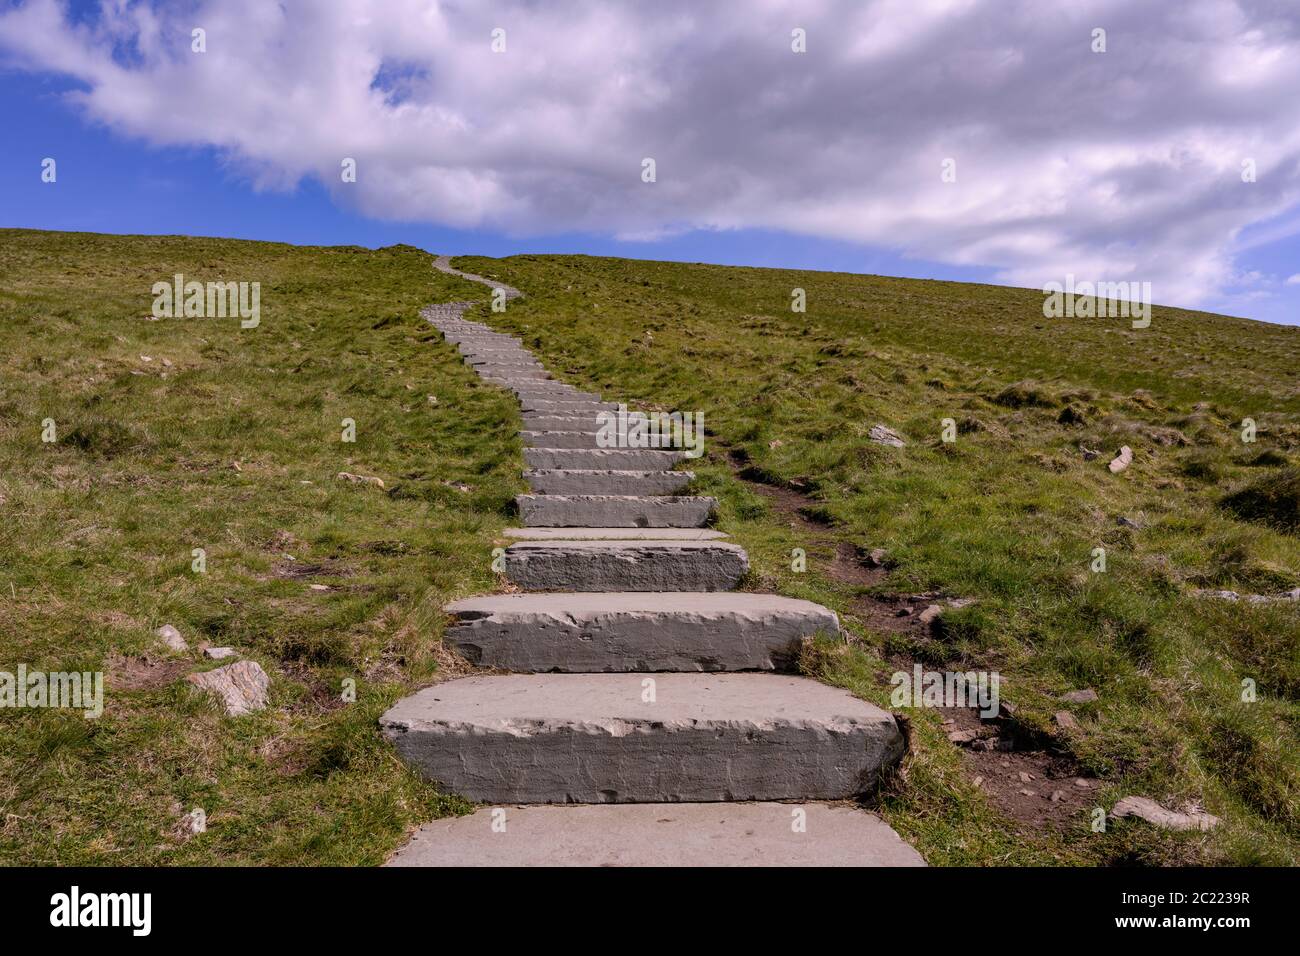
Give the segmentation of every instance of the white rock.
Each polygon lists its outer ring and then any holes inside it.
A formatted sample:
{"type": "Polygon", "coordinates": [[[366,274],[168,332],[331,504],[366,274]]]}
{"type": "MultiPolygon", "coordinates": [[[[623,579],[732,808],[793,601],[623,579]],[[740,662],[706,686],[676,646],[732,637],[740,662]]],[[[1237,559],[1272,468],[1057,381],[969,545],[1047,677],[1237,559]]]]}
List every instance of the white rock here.
{"type": "Polygon", "coordinates": [[[267,705],[270,679],[258,663],[244,660],[207,672],[187,675],[186,680],[201,690],[210,691],[221,698],[229,716],[240,716],[264,709],[267,705]]]}
{"type": "Polygon", "coordinates": [[[1111,473],[1119,473],[1126,469],[1131,463],[1133,459],[1133,454],[1132,449],[1128,446],[1122,446],[1118,455],[1110,462],[1108,466],[1111,473]]]}
{"type": "Polygon", "coordinates": [[[894,447],[905,447],[905,441],[896,431],[882,424],[876,424],[869,430],[868,437],[873,442],[894,447]]]}
{"type": "Polygon", "coordinates": [[[1183,831],[1188,830],[1208,830],[1214,828],[1220,822],[1219,818],[1204,812],[1182,813],[1170,810],[1147,798],[1135,796],[1128,796],[1117,802],[1109,815],[1113,818],[1136,816],[1160,828],[1183,831]]]}
{"type": "Polygon", "coordinates": [[[205,656],[210,659],[217,660],[225,659],[235,655],[234,649],[229,647],[209,647],[204,650],[205,656]]]}
{"type": "Polygon", "coordinates": [[[366,476],[345,472],[339,472],[336,479],[349,481],[355,483],[365,483],[374,485],[382,489],[386,487],[382,479],[374,476],[366,476]]]}
{"type": "Polygon", "coordinates": [[[156,633],[169,648],[178,651],[184,651],[188,650],[188,645],[179,632],[173,625],[167,624],[159,628],[156,633]]]}

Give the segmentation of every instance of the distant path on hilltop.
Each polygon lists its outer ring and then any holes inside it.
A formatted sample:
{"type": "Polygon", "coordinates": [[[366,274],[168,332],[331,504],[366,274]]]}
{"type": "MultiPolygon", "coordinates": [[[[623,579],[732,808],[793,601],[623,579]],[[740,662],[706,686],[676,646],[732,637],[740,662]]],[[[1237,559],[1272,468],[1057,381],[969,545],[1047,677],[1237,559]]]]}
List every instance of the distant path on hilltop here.
{"type": "Polygon", "coordinates": [[[452,267],[450,263],[451,257],[446,255],[442,255],[435,258],[433,265],[435,269],[445,273],[490,286],[494,289],[500,288],[504,291],[506,300],[522,297],[522,293],[517,289],[505,284],[478,275],[460,271],[452,267]]]}

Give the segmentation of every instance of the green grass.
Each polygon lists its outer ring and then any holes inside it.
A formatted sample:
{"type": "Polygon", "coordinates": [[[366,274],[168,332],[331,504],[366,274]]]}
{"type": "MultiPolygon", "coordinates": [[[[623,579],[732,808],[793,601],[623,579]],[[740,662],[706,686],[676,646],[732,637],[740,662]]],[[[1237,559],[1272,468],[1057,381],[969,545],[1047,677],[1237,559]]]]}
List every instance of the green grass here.
{"type": "Polygon", "coordinates": [[[0,862],[46,864],[379,863],[412,824],[466,807],[415,779],[376,735],[376,719],[395,698],[432,678],[445,600],[494,586],[489,549],[518,485],[519,453],[509,396],[481,385],[417,313],[429,301],[480,296],[481,287],[431,272],[429,256],[412,249],[307,248],[209,239],[111,237],[5,230],[0,236],[0,442],[0,668],[107,670],[107,710],[99,721],[60,711],[0,710],[0,862]],[[196,654],[168,656],[153,633],[164,622],[175,625],[190,642],[232,646],[271,674],[273,707],[255,716],[231,720],[176,680],[185,672],[213,665],[196,654]],[[148,319],[152,284],[177,272],[201,280],[261,281],[262,324],[246,331],[232,319],[148,319]],[[173,837],[179,809],[205,808],[210,830],[188,842],[173,837]],[[336,480],[340,470],[383,478],[387,490],[336,480]],[[194,548],[207,550],[207,573],[190,570],[194,548]],[[356,443],[340,442],[344,417],[356,421],[356,443]],[[356,703],[341,700],[344,679],[357,681],[356,703]],[[46,418],[56,423],[58,442],[40,441],[46,418]],[[140,689],[113,689],[114,673],[140,689]]]}
{"type": "MultiPolygon", "coordinates": [[[[1048,735],[1059,692],[1093,686],[1102,700],[1074,709],[1084,732],[1056,743],[1105,783],[1099,805],[1133,792],[1174,804],[1198,800],[1225,821],[1212,835],[1173,835],[1128,822],[1102,833],[1029,831],[1004,817],[971,782],[931,712],[912,712],[912,754],[879,799],[883,814],[934,863],[1295,863],[1300,856],[1300,608],[1194,598],[1197,587],[1275,594],[1300,584],[1292,470],[1300,457],[1300,330],[1157,307],[1145,331],[1119,320],[1043,319],[1040,295],[1025,290],[859,276],[556,256],[456,259],[456,267],[502,279],[526,293],[501,315],[480,306],[475,317],[520,334],[556,374],[628,402],[703,411],[712,437],[696,485],[721,500],[720,524],[751,554],[751,586],[819,601],[840,611],[856,641],[809,648],[805,671],[887,706],[889,656],[922,653],[933,666],[996,669],[1020,719],[1048,735]],[[894,566],[881,592],[940,591],[979,602],[946,616],[940,639],[904,648],[853,616],[858,589],[825,574],[825,553],[734,474],[723,448],[735,450],[756,476],[805,492],[831,540],[889,549],[894,566]],[[903,450],[866,441],[878,421],[907,437],[903,450]],[[1104,465],[1121,443],[1136,451],[1132,468],[1112,476],[1104,465]],[[790,570],[794,547],[808,547],[808,573],[790,570]],[[807,290],[808,313],[789,311],[794,287],[807,290]],[[1107,572],[1090,573],[1093,548],[1107,549],[1107,572]],[[1243,417],[1257,421],[1258,442],[1239,440],[1243,417]],[[1241,703],[1242,679],[1256,681],[1258,701],[1241,703]],[[957,423],[957,442],[940,442],[943,418],[957,423]]],[[[515,407],[508,395],[482,385],[416,313],[426,302],[488,298],[485,288],[431,272],[429,256],[412,249],[307,248],[223,240],[99,236],[0,230],[0,668],[104,669],[119,679],[98,722],[56,711],[0,711],[0,864],[378,863],[415,824],[468,806],[417,780],[378,737],[375,720],[394,699],[437,676],[443,602],[494,587],[489,551],[519,489],[515,407]],[[228,719],[178,679],[211,663],[162,651],[153,630],[171,622],[191,641],[233,646],[272,674],[272,708],[252,717],[228,719]],[[262,282],[262,326],[215,319],[148,319],[152,284],[173,275],[262,282]],[[197,805],[209,812],[209,832],[185,841],[173,833],[180,812],[197,805]],[[341,470],[384,478],[386,490],[335,480],[341,470]],[[357,443],[339,442],[342,418],[356,419],[357,443]],[[191,572],[192,548],[207,549],[207,574],[191,572]],[[59,441],[41,442],[44,419],[55,419],[59,441]],[[339,699],[347,678],[358,681],[356,703],[339,699]]]]}

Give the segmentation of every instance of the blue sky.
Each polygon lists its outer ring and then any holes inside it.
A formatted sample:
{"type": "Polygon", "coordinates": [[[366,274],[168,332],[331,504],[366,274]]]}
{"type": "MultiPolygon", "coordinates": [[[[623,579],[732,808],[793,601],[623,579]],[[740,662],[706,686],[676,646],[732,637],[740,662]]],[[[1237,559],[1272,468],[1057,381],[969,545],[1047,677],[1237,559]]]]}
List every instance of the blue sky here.
{"type": "Polygon", "coordinates": [[[1277,90],[1300,96],[1300,15],[1265,49],[1249,19],[1217,19],[1223,3],[1199,2],[1206,22],[1177,36],[1188,76],[1157,47],[1171,27],[1105,0],[1084,0],[1097,14],[1063,26],[1025,15],[1020,35],[989,32],[996,11],[982,0],[882,0],[833,8],[830,20],[772,14],[771,26],[700,20],[693,8],[642,23],[627,9],[560,3],[553,19],[529,5],[388,4],[385,23],[372,22],[363,0],[339,0],[342,19],[290,0],[268,21],[265,4],[135,4],[101,13],[93,2],[66,10],[50,0],[0,4],[0,120],[8,134],[0,159],[0,225],[103,232],[188,234],[374,247],[402,242],[446,253],[567,252],[1035,285],[1064,279],[1152,281],[1155,301],[1300,325],[1300,134],[1277,90]],[[1113,23],[1105,57],[1087,49],[1088,23],[1113,23]],[[806,60],[787,48],[792,22],[808,23],[806,60]],[[487,39],[496,22],[507,24],[512,46],[495,57],[487,39]],[[342,155],[358,158],[358,183],[342,184],[334,171],[342,155]],[[1093,127],[1051,106],[1057,94],[1073,96],[1093,127]],[[191,25],[202,22],[210,45],[201,57],[190,49],[191,25]],[[1258,163],[1258,181],[1245,184],[1237,171],[1243,155],[1258,163]],[[659,177],[648,185],[639,175],[644,155],[656,156],[659,177]],[[57,183],[41,182],[41,160],[58,160],[57,183]],[[1146,73],[1155,57],[1172,76],[1162,85],[1146,73]],[[958,176],[943,182],[939,168],[951,153],[958,176]],[[1229,89],[1204,79],[1207,57],[1229,89]],[[1088,107],[1119,116],[1108,124],[1088,107]],[[907,29],[887,29],[904,12],[907,29]]]}

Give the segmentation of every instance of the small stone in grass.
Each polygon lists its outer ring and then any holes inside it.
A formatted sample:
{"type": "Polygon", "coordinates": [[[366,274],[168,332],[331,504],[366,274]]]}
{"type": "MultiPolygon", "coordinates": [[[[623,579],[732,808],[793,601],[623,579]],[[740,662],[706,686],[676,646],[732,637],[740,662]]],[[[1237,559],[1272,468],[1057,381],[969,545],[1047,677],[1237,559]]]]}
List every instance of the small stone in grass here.
{"type": "Polygon", "coordinates": [[[1132,463],[1133,457],[1132,449],[1128,446],[1122,446],[1118,455],[1109,463],[1108,467],[1111,473],[1115,474],[1123,471],[1132,463]]]}
{"type": "Polygon", "coordinates": [[[221,699],[229,716],[240,716],[264,709],[267,705],[270,679],[260,665],[251,661],[240,661],[208,672],[187,675],[186,680],[200,689],[214,693],[221,699]]]}
{"type": "Polygon", "coordinates": [[[1192,830],[1210,830],[1219,824],[1219,818],[1202,811],[1183,813],[1170,810],[1147,798],[1135,796],[1128,796],[1117,802],[1109,815],[1113,818],[1136,816],[1159,828],[1181,831],[1192,830]]]}
{"type": "Polygon", "coordinates": [[[905,441],[896,431],[882,424],[876,424],[870,429],[868,434],[869,440],[875,443],[895,447],[905,447],[905,441]]]}
{"type": "Polygon", "coordinates": [[[869,550],[866,560],[867,566],[875,568],[884,567],[888,557],[888,551],[882,547],[869,550]]]}
{"type": "Polygon", "coordinates": [[[234,649],[229,647],[209,647],[204,650],[205,657],[215,660],[220,660],[236,655],[234,649]]]}
{"type": "Polygon", "coordinates": [[[341,472],[336,476],[340,480],[344,480],[356,483],[362,483],[371,484],[383,489],[386,487],[382,479],[374,476],[367,476],[345,472],[341,472]]]}
{"type": "Polygon", "coordinates": [[[1081,731],[1081,727],[1076,719],[1072,714],[1066,711],[1061,711],[1054,714],[1054,719],[1058,727],[1067,732],[1081,731]]]}
{"type": "Polygon", "coordinates": [[[1063,695],[1060,699],[1069,703],[1087,703],[1095,701],[1099,699],[1097,692],[1091,689],[1073,690],[1063,695]]]}
{"type": "Polygon", "coordinates": [[[160,627],[156,633],[170,649],[178,651],[184,651],[188,650],[188,645],[179,632],[173,625],[167,624],[160,627]]]}
{"type": "Polygon", "coordinates": [[[180,822],[180,828],[182,832],[191,835],[197,835],[206,832],[206,812],[201,808],[195,808],[183,816],[180,822]]]}

